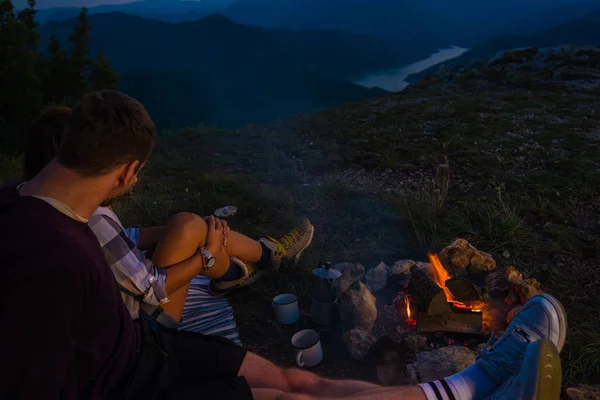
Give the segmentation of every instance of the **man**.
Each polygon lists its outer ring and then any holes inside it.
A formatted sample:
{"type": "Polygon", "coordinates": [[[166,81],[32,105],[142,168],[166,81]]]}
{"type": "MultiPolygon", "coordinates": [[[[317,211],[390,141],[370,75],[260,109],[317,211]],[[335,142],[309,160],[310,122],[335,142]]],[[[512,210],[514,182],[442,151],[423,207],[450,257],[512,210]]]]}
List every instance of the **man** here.
{"type": "Polygon", "coordinates": [[[304,371],[282,369],[224,339],[164,329],[143,319],[133,322],[120,298],[119,290],[95,237],[86,222],[101,203],[129,192],[155,143],[155,128],[145,109],[134,99],[115,91],[103,91],[86,95],[73,110],[56,159],[25,185],[5,187],[0,193],[0,261],[5,273],[0,283],[0,322],[4,346],[3,361],[6,366],[0,386],[0,398],[45,399],[155,398],[174,399],[286,399],[340,398],[367,399],[479,399],[499,393],[517,399],[558,399],[556,386],[560,387],[560,363],[558,355],[566,336],[566,317],[560,303],[550,295],[539,295],[530,300],[515,317],[503,336],[476,363],[460,373],[442,380],[418,386],[383,388],[364,382],[327,380],[304,371]]]}

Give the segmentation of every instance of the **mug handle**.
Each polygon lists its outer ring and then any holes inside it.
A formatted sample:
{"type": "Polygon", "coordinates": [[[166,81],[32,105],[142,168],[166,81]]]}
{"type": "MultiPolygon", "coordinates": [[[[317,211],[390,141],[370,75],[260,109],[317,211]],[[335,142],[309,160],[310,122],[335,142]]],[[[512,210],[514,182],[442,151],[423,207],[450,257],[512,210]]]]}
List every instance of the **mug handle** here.
{"type": "Polygon", "coordinates": [[[303,358],[303,354],[302,351],[299,351],[296,356],[296,361],[299,367],[303,368],[305,365],[303,358]]]}

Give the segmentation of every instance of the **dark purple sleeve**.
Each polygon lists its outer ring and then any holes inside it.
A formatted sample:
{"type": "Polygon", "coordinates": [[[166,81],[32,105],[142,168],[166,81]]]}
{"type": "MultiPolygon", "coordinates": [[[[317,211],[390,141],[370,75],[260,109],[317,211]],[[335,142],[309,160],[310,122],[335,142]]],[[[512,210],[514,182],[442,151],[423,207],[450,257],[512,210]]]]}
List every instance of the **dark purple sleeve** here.
{"type": "Polygon", "coordinates": [[[4,266],[13,269],[7,273],[8,279],[12,286],[5,286],[7,290],[0,295],[3,300],[0,306],[0,321],[10,321],[9,325],[0,327],[1,333],[3,374],[0,386],[0,398],[31,399],[75,399],[77,395],[76,377],[72,376],[74,357],[74,335],[75,323],[81,314],[84,298],[85,276],[81,265],[77,265],[72,254],[58,251],[54,249],[24,256],[14,266],[4,266]],[[62,261],[52,261],[60,257],[62,261]]]}

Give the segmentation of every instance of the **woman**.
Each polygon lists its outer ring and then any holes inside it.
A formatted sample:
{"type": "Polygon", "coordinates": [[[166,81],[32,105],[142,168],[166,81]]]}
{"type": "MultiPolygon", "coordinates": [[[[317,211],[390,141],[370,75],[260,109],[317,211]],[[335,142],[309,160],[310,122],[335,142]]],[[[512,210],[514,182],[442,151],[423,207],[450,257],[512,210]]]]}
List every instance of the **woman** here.
{"type": "MultiPolygon", "coordinates": [[[[191,213],[181,213],[174,216],[165,226],[146,228],[124,228],[119,219],[110,207],[99,207],[88,223],[101,244],[108,263],[121,289],[123,299],[133,318],[137,318],[141,310],[152,316],[160,323],[169,327],[177,327],[181,320],[185,303],[190,307],[196,307],[187,301],[191,282],[198,274],[213,278],[210,282],[210,293],[214,296],[222,296],[237,288],[250,285],[266,271],[278,269],[283,259],[291,259],[296,262],[312,240],[314,228],[306,218],[300,226],[278,240],[270,238],[257,241],[229,229],[226,222],[213,217],[203,218],[191,213]],[[146,259],[145,250],[154,250],[151,259],[146,259]]],[[[43,112],[30,128],[24,160],[25,179],[29,180],[54,159],[64,128],[69,120],[71,109],[64,107],[52,107],[43,112]]],[[[196,325],[193,330],[202,332],[202,328],[196,325]]],[[[234,327],[230,334],[236,333],[234,327]]]]}

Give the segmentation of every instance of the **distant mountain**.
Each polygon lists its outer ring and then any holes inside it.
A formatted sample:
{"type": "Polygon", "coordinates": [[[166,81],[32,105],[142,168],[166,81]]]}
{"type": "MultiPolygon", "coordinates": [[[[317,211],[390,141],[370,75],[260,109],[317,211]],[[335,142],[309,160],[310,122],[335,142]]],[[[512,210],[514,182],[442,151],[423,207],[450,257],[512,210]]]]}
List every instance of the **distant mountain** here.
{"type": "MultiPolygon", "coordinates": [[[[491,58],[501,51],[518,48],[528,47],[551,46],[563,44],[586,45],[600,46],[600,11],[596,11],[583,17],[574,19],[568,22],[536,34],[532,35],[512,35],[502,36],[485,42],[464,53],[460,56],[452,60],[451,63],[462,64],[467,64],[473,60],[479,59],[484,60],[491,58]]],[[[437,71],[438,66],[434,66],[420,73],[409,76],[408,81],[415,82],[437,71]]]]}
{"type": "MultiPolygon", "coordinates": [[[[223,14],[236,22],[270,28],[295,29],[334,29],[352,33],[365,34],[381,38],[409,40],[421,45],[443,47],[451,45],[470,47],[502,34],[531,34],[593,11],[590,0],[452,0],[422,0],[418,1],[394,0],[208,0],[197,1],[147,0],[126,4],[105,5],[89,8],[90,14],[113,12],[121,12],[169,22],[177,22],[197,20],[216,12],[223,14]]],[[[74,8],[42,9],[37,17],[42,23],[54,20],[59,21],[74,17],[78,11],[74,8]]],[[[593,0],[598,5],[600,0],[593,0]]]]}
{"type": "MultiPolygon", "coordinates": [[[[101,47],[121,76],[120,87],[146,104],[161,126],[174,128],[192,124],[204,124],[232,127],[251,122],[261,122],[292,114],[308,112],[359,99],[384,94],[381,90],[366,89],[348,82],[354,77],[371,72],[401,66],[427,56],[433,50],[396,40],[383,40],[363,35],[352,35],[337,31],[306,31],[272,30],[237,24],[221,15],[213,15],[199,21],[172,24],[119,13],[90,15],[92,55],[101,47]]],[[[61,41],[65,43],[74,20],[41,25],[42,49],[46,46],[50,35],[55,32],[61,41]]]]}
{"type": "MultiPolygon", "coordinates": [[[[213,0],[191,1],[155,0],[145,0],[122,4],[108,4],[89,7],[87,12],[91,15],[94,14],[116,12],[120,12],[143,17],[175,22],[190,20],[197,20],[214,13],[232,4],[234,0],[213,0]]],[[[52,21],[63,21],[74,17],[80,12],[80,7],[55,7],[53,8],[43,8],[38,11],[37,18],[40,23],[46,23],[52,21]]]]}

